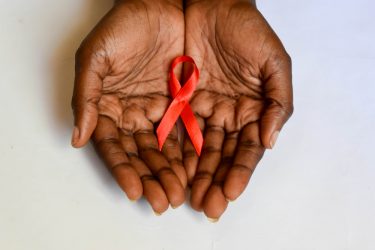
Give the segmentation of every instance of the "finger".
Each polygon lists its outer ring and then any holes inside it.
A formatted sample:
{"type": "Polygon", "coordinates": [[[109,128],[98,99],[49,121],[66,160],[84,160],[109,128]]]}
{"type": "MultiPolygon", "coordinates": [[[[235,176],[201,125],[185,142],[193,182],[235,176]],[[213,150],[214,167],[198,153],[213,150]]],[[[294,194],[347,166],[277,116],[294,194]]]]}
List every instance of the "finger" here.
{"type": "Polygon", "coordinates": [[[147,200],[150,204],[152,208],[156,215],[160,215],[165,212],[168,208],[169,206],[169,202],[164,190],[160,183],[156,180],[154,176],[152,174],[150,175],[143,175],[142,177],[142,181],[144,188],[144,195],[147,200]]]}
{"type": "Polygon", "coordinates": [[[225,133],[223,128],[216,126],[210,126],[205,129],[204,143],[196,174],[194,178],[193,183],[191,190],[191,200],[190,198],[191,205],[194,209],[199,211],[202,210],[202,204],[204,197],[212,182],[213,176],[220,162],[221,158],[221,151],[225,133]]]}
{"type": "Polygon", "coordinates": [[[142,188],[142,184],[140,179],[137,173],[133,168],[119,140],[119,136],[118,131],[113,121],[106,117],[100,116],[98,120],[97,128],[96,128],[92,138],[96,149],[99,155],[104,161],[106,165],[116,180],[119,185],[123,190],[126,194],[130,200],[136,200],[141,197],[143,192],[142,188]]]}
{"type": "Polygon", "coordinates": [[[223,183],[230,167],[232,165],[233,157],[236,148],[238,136],[238,132],[234,132],[226,135],[225,140],[223,144],[222,157],[220,164],[215,174],[213,182],[208,191],[204,199],[203,208],[206,215],[211,221],[215,221],[219,219],[225,211],[228,205],[228,202],[223,192],[223,183]]]}
{"type": "Polygon", "coordinates": [[[128,132],[122,131],[120,133],[120,139],[123,147],[125,151],[129,158],[130,162],[134,168],[137,172],[141,179],[143,187],[143,194],[149,203],[156,214],[161,214],[168,209],[169,203],[165,193],[162,187],[158,181],[154,177],[151,172],[142,160],[139,159],[138,156],[137,146],[134,139],[132,134],[128,132]]]}
{"type": "Polygon", "coordinates": [[[144,161],[151,171],[154,176],[158,178],[167,196],[169,201],[173,207],[178,207],[184,202],[185,198],[185,192],[183,187],[179,179],[174,172],[170,166],[168,161],[158,149],[158,144],[157,139],[153,131],[146,130],[137,132],[134,137],[137,145],[140,158],[144,161]]]}
{"type": "Polygon", "coordinates": [[[228,172],[224,183],[223,190],[225,197],[229,200],[233,201],[238,198],[240,194],[244,191],[255,168],[257,164],[263,155],[265,150],[260,141],[259,134],[259,124],[255,122],[245,126],[242,130],[240,136],[239,142],[238,142],[232,166],[228,172]]]}
{"type": "Polygon", "coordinates": [[[101,97],[102,84],[102,80],[106,71],[106,67],[105,64],[100,62],[97,56],[92,56],[92,52],[86,49],[80,48],[76,55],[76,64],[74,88],[72,101],[72,105],[74,116],[74,128],[72,138],[72,145],[75,147],[81,147],[85,145],[90,138],[96,126],[98,118],[98,103],[101,97]]]}
{"type": "Polygon", "coordinates": [[[228,202],[225,197],[222,190],[222,187],[218,185],[214,184],[208,189],[204,202],[203,210],[209,221],[214,222],[218,221],[228,206],[228,202]]]}
{"type": "Polygon", "coordinates": [[[261,119],[261,139],[264,146],[269,149],[273,148],[275,144],[280,131],[293,112],[293,101],[292,80],[291,59],[285,52],[285,55],[269,60],[263,70],[266,81],[264,87],[266,102],[266,107],[261,119]]]}
{"type": "Polygon", "coordinates": [[[192,184],[196,171],[198,165],[199,157],[189,137],[186,136],[184,140],[183,151],[183,161],[186,172],[187,178],[190,185],[192,184]]]}
{"type": "Polygon", "coordinates": [[[180,181],[184,189],[187,185],[187,179],[186,172],[183,166],[182,159],[182,154],[179,142],[178,140],[177,127],[175,126],[167,138],[162,149],[162,152],[168,161],[175,174],[176,174],[180,181]]]}
{"type": "MultiPolygon", "coordinates": [[[[183,162],[187,176],[188,182],[191,185],[197,169],[199,160],[199,157],[189,137],[186,132],[183,147],[183,162]]],[[[198,116],[196,116],[196,118],[199,124],[201,131],[204,131],[204,120],[198,116]]]]}
{"type": "Polygon", "coordinates": [[[234,132],[226,134],[225,139],[223,144],[222,155],[220,165],[215,174],[213,182],[218,185],[223,186],[224,181],[228,171],[231,166],[237,145],[238,140],[239,132],[234,132]]]}

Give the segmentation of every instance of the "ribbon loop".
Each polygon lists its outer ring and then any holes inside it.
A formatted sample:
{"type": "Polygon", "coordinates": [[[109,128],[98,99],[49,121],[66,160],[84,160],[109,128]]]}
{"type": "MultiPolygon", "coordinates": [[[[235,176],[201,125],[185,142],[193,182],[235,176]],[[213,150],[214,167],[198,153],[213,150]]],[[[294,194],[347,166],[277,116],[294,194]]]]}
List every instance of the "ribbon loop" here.
{"type": "Polygon", "coordinates": [[[198,155],[200,155],[203,143],[203,136],[198,123],[190,106],[189,101],[198,84],[199,76],[199,71],[193,59],[188,56],[179,56],[172,61],[170,72],[169,87],[173,100],[164,115],[156,131],[160,150],[161,150],[169,134],[176,122],[180,115],[194,147],[198,155]],[[174,70],[177,65],[184,62],[190,62],[193,66],[193,72],[182,88],[181,85],[174,73],[174,70]]]}

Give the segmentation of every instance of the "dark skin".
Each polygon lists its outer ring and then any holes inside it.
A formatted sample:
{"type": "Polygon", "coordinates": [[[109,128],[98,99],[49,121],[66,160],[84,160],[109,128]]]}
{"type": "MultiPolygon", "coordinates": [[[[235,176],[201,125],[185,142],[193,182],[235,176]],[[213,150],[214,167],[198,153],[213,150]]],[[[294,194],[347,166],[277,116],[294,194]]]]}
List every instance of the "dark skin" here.
{"type": "Polygon", "coordinates": [[[189,139],[185,140],[184,151],[184,163],[191,188],[191,204],[194,209],[201,211],[214,220],[218,219],[224,212],[229,202],[236,200],[245,189],[255,168],[266,148],[272,148],[282,127],[292,113],[293,109],[292,98],[291,61],[281,42],[251,1],[229,0],[218,1],[208,0],[201,1],[187,1],[185,9],[186,35],[185,54],[194,58],[201,73],[200,83],[190,102],[193,110],[199,119],[204,131],[204,144],[200,158],[195,154],[189,139]]]}
{"type": "Polygon", "coordinates": [[[182,1],[144,1],[117,1],[114,7],[85,39],[77,53],[75,90],[72,102],[75,116],[75,128],[72,140],[73,147],[83,147],[91,136],[97,151],[108,167],[120,186],[131,200],[138,200],[143,194],[157,214],[162,213],[171,205],[175,208],[184,202],[184,189],[189,181],[191,185],[191,204],[194,209],[205,212],[208,217],[216,220],[222,215],[230,201],[235,200],[244,190],[256,165],[261,158],[266,148],[272,148],[282,127],[292,113],[291,61],[280,41],[256,8],[253,2],[236,0],[208,1],[186,1],[183,10],[182,1]],[[204,141],[202,156],[198,158],[188,138],[183,142],[183,155],[177,137],[177,129],[173,130],[162,151],[158,151],[155,130],[170,101],[167,80],[170,63],[176,57],[184,54],[193,57],[201,73],[199,85],[190,102],[203,131],[204,141]]]}
{"type": "Polygon", "coordinates": [[[168,0],[147,1],[130,0],[126,1],[117,1],[113,8],[94,29],[83,42],[77,53],[76,60],[76,75],[74,93],[72,104],[75,116],[75,129],[72,140],[73,147],[83,147],[91,137],[99,156],[102,158],[120,186],[131,200],[136,200],[144,195],[156,213],[160,214],[168,209],[169,204],[174,207],[180,206],[185,201],[186,174],[182,164],[182,154],[177,138],[177,129],[173,130],[166,142],[162,152],[159,151],[156,136],[154,130],[161,119],[170,101],[167,81],[170,62],[179,55],[183,54],[184,46],[184,21],[182,5],[168,0]]]}

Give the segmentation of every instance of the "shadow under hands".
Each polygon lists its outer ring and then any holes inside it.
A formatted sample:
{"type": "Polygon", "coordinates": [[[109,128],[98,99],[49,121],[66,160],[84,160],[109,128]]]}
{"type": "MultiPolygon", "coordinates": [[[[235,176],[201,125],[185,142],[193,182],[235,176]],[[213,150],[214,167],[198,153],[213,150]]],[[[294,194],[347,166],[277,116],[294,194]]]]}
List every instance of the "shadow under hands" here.
{"type": "MultiPolygon", "coordinates": [[[[74,83],[74,79],[75,53],[82,41],[113,5],[113,1],[103,0],[86,0],[84,4],[79,8],[83,11],[79,18],[79,22],[74,22],[70,32],[65,35],[60,44],[58,44],[51,60],[51,67],[53,71],[53,92],[51,96],[51,101],[53,117],[52,119],[55,130],[58,135],[56,137],[59,141],[61,148],[70,147],[70,140],[73,127],[73,116],[71,106],[71,101],[74,83]]],[[[126,195],[117,184],[101,160],[96,153],[94,147],[89,143],[85,148],[81,149],[88,165],[92,166],[92,169],[96,172],[98,177],[105,188],[108,188],[107,193],[112,194],[111,199],[116,201],[121,200],[125,200],[126,195]]],[[[150,207],[146,199],[142,197],[136,204],[138,210],[144,216],[150,215],[150,207]]]]}
{"type": "MultiPolygon", "coordinates": [[[[73,125],[73,118],[71,106],[71,99],[73,91],[74,81],[74,67],[75,53],[82,41],[98,22],[108,11],[113,5],[113,1],[103,0],[88,0],[79,2],[76,7],[80,10],[74,9],[80,15],[72,20],[66,20],[67,24],[72,24],[69,32],[61,39],[61,43],[57,45],[51,61],[51,67],[53,71],[53,86],[51,96],[51,101],[53,117],[52,121],[58,142],[62,148],[70,147],[70,141],[73,125]]],[[[119,194],[119,189],[102,162],[96,154],[92,146],[83,149],[84,155],[87,159],[90,166],[92,166],[104,185],[110,188],[110,193],[119,194]]]]}

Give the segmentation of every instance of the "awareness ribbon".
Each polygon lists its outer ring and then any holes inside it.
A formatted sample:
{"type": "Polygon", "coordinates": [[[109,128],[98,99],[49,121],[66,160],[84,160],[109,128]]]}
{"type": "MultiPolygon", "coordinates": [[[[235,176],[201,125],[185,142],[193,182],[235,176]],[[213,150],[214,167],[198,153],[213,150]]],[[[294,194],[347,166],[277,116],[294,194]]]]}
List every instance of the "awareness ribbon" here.
{"type": "Polygon", "coordinates": [[[181,117],[192,143],[198,155],[200,155],[203,143],[203,136],[198,123],[190,106],[189,101],[198,83],[199,77],[199,71],[193,59],[188,56],[179,56],[173,60],[170,70],[169,87],[173,100],[164,115],[156,131],[160,150],[161,150],[168,136],[179,116],[181,117]],[[190,62],[193,66],[193,70],[189,78],[182,88],[181,85],[174,73],[174,70],[177,65],[184,62],[190,62]]]}

